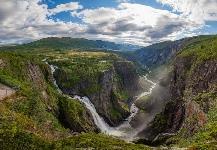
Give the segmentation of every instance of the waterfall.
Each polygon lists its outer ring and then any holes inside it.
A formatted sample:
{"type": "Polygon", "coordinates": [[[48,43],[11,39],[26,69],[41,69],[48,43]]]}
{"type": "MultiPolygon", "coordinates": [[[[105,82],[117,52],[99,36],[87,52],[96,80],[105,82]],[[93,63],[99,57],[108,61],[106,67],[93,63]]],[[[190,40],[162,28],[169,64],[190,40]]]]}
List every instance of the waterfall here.
{"type": "MultiPolygon", "coordinates": [[[[125,119],[125,120],[122,124],[117,127],[110,127],[104,120],[97,112],[94,105],[93,105],[88,97],[83,97],[76,95],[73,98],[67,95],[63,94],[63,93],[59,87],[54,77],[53,78],[53,82],[57,89],[59,93],[67,97],[72,100],[77,100],[84,104],[85,106],[90,112],[93,118],[95,125],[99,128],[101,132],[106,134],[118,137],[125,140],[133,139],[136,134],[134,133],[134,129],[131,127],[130,123],[132,119],[133,118],[135,117],[139,110],[134,103],[131,105],[130,109],[130,113],[131,113],[129,117],[125,119]],[[134,134],[132,134],[133,132],[134,134]]],[[[142,97],[151,93],[156,84],[151,81],[147,79],[146,75],[145,78],[146,81],[152,84],[152,85],[148,92],[141,93],[137,98],[138,99],[142,97]]],[[[51,65],[45,60],[44,62],[50,66],[52,75],[54,76],[54,73],[58,67],[53,65],[51,65]]]]}

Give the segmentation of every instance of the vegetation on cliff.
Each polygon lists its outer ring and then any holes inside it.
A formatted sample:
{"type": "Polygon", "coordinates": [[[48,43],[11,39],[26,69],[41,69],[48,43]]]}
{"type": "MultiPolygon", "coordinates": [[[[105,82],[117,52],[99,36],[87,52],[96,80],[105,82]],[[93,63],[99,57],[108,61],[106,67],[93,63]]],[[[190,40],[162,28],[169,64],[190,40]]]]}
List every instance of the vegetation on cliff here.
{"type": "Polygon", "coordinates": [[[217,132],[216,128],[217,123],[217,119],[216,115],[217,111],[217,81],[216,77],[217,71],[217,36],[206,36],[204,37],[199,37],[195,39],[195,42],[190,44],[179,54],[177,59],[185,59],[189,58],[192,60],[187,63],[191,63],[187,73],[186,79],[188,80],[184,94],[184,100],[188,102],[190,100],[194,105],[186,104],[186,117],[183,126],[178,134],[174,139],[181,139],[178,143],[183,146],[190,145],[193,147],[201,149],[216,149],[217,142],[217,132]],[[191,129],[191,131],[188,130],[191,129]]]}

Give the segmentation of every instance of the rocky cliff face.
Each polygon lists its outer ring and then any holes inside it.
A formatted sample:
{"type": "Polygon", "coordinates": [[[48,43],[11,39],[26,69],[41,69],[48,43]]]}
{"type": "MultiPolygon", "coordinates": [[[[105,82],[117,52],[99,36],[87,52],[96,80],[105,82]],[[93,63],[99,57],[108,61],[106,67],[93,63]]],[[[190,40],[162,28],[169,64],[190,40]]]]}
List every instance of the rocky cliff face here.
{"type": "Polygon", "coordinates": [[[116,74],[121,78],[121,82],[119,83],[122,89],[126,91],[130,95],[128,96],[132,97],[136,96],[141,93],[142,88],[139,83],[139,77],[137,73],[136,74],[136,69],[133,63],[132,62],[124,61],[119,61],[114,63],[114,66],[116,74]]]}
{"type": "Polygon", "coordinates": [[[188,56],[186,57],[177,57],[174,63],[173,70],[170,75],[169,90],[170,95],[168,95],[168,99],[172,99],[167,104],[163,112],[156,116],[153,122],[149,126],[145,131],[150,131],[146,135],[147,139],[152,140],[150,141],[164,139],[169,136],[180,132],[182,137],[191,137],[195,133],[202,127],[207,123],[207,114],[211,108],[215,108],[216,103],[217,91],[217,60],[207,60],[199,63],[195,63],[195,58],[192,56],[188,56]]]}
{"type": "Polygon", "coordinates": [[[63,80],[60,81],[60,75],[62,79],[63,78],[67,78],[66,72],[60,69],[56,72],[55,76],[58,84],[64,93],[71,95],[76,95],[87,96],[91,101],[94,105],[97,111],[110,125],[115,126],[124,120],[129,114],[128,104],[139,91],[140,90],[139,83],[139,77],[136,73],[136,69],[134,65],[130,62],[126,61],[115,61],[112,67],[99,73],[97,77],[96,81],[91,81],[91,79],[81,80],[80,82],[73,85],[69,87],[65,87],[63,84],[63,80]]]}
{"type": "Polygon", "coordinates": [[[181,127],[187,129],[187,133],[191,135],[191,134],[195,132],[202,126],[206,123],[206,114],[214,103],[213,97],[216,95],[216,91],[217,77],[216,78],[217,70],[217,60],[211,60],[205,61],[199,64],[195,65],[192,57],[179,57],[176,61],[170,86],[171,94],[173,98],[174,107],[168,108],[165,112],[168,116],[168,125],[166,132],[173,132],[177,131],[181,127]]]}

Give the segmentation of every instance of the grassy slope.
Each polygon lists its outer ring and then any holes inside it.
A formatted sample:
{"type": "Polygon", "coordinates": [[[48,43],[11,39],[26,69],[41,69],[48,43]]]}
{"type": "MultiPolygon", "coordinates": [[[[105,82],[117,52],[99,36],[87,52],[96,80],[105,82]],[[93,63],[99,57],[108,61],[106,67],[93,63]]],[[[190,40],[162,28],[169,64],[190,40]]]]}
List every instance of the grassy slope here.
{"type": "Polygon", "coordinates": [[[208,60],[216,60],[217,58],[217,36],[209,36],[211,37],[203,36],[205,37],[200,37],[196,38],[188,43],[186,45],[185,49],[179,53],[181,54],[177,55],[180,57],[186,57],[193,56],[194,58],[195,65],[199,65],[198,64],[208,60]]]}
{"type": "Polygon", "coordinates": [[[122,141],[104,135],[92,133],[75,136],[70,135],[70,131],[62,126],[57,118],[58,104],[67,105],[69,112],[73,114],[71,119],[76,122],[84,123],[80,115],[84,108],[78,101],[70,101],[70,105],[65,98],[58,94],[51,81],[49,80],[50,76],[50,72],[48,66],[41,62],[42,58],[41,56],[36,57],[28,54],[23,54],[12,52],[0,51],[0,58],[3,62],[0,67],[0,82],[15,88],[18,92],[12,97],[7,98],[0,102],[0,149],[73,149],[76,144],[77,148],[87,148],[93,147],[97,149],[146,149],[145,147],[140,145],[128,144],[122,141]],[[34,74],[29,70],[32,66],[34,70],[40,70],[36,72],[41,74],[40,78],[34,78],[34,74]]]}
{"type": "Polygon", "coordinates": [[[55,112],[57,108],[58,95],[54,94],[57,93],[50,83],[45,80],[47,79],[41,79],[39,83],[35,80],[32,80],[30,75],[29,68],[31,64],[37,64],[42,70],[46,71],[46,66],[38,62],[38,60],[31,56],[26,56],[9,52],[0,52],[0,57],[3,61],[4,65],[0,70],[0,82],[15,88],[17,91],[16,95],[8,98],[0,102],[0,115],[1,119],[0,130],[3,147],[8,141],[16,140],[14,137],[21,135],[17,140],[20,140],[22,142],[29,140],[28,137],[35,139],[36,136],[39,139],[43,138],[47,140],[55,139],[59,137],[60,133],[67,134],[66,130],[61,126],[56,118],[55,112]],[[49,97],[48,99],[43,96],[42,91],[44,91],[49,97]]]}

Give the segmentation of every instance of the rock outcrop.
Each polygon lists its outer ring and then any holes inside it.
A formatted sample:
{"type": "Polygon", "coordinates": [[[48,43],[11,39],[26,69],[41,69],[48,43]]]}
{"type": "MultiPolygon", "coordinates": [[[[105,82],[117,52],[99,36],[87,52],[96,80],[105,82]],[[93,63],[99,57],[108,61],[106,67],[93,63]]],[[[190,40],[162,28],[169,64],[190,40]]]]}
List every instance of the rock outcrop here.
{"type": "Polygon", "coordinates": [[[3,100],[3,99],[8,97],[12,95],[16,92],[15,90],[7,86],[0,83],[0,101],[3,100]]]}

